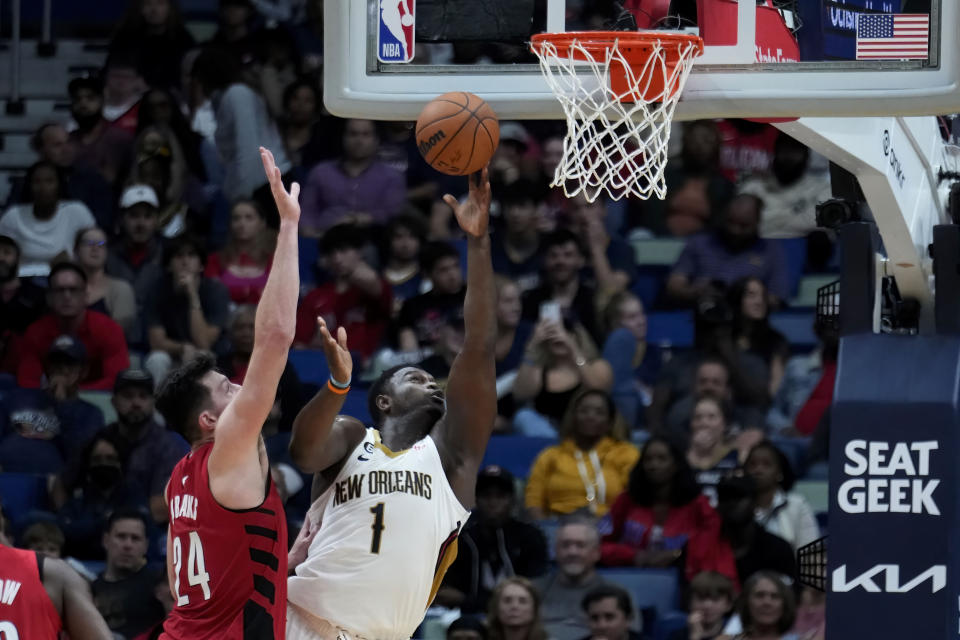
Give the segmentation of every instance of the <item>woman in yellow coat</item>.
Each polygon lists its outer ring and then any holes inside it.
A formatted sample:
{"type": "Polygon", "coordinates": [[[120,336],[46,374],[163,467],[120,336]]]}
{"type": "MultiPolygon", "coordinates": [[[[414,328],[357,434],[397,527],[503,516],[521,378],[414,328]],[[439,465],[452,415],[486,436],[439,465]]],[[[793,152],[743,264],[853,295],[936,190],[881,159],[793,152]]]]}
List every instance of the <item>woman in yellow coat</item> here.
{"type": "Polygon", "coordinates": [[[573,398],[561,426],[561,442],[542,451],[532,466],[526,486],[525,503],[532,517],[539,519],[582,511],[598,516],[604,515],[614,500],[627,486],[629,474],[639,457],[639,451],[634,445],[623,440],[626,430],[616,411],[612,398],[604,391],[593,389],[582,391],[573,398]]]}

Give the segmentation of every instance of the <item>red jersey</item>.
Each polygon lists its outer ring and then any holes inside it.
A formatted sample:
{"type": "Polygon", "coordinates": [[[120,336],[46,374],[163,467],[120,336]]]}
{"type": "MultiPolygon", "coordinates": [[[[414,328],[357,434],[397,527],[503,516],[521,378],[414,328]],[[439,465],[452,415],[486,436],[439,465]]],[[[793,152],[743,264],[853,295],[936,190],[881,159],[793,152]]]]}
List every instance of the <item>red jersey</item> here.
{"type": "Polygon", "coordinates": [[[601,562],[607,566],[631,566],[637,551],[650,548],[655,545],[665,550],[686,550],[686,579],[691,579],[700,571],[716,571],[730,578],[737,584],[737,570],[734,556],[729,544],[720,536],[721,522],[720,517],[704,495],[699,495],[688,504],[671,507],[664,522],[658,527],[652,507],[635,504],[626,490],[616,500],[598,526],[601,537],[601,562]]]}
{"type": "Polygon", "coordinates": [[[165,622],[161,640],[281,640],[285,637],[287,558],[287,529],[281,500],[269,474],[267,497],[258,508],[233,511],[218,504],[209,489],[208,460],[213,444],[208,442],[186,456],[173,469],[167,491],[170,519],[171,554],[167,557],[168,567],[173,566],[175,607],[165,622]]]}
{"type": "Polygon", "coordinates": [[[377,297],[370,297],[353,285],[342,291],[338,291],[335,282],[324,283],[308,293],[298,307],[295,342],[309,345],[317,333],[317,317],[323,317],[331,333],[335,335],[337,327],[343,326],[350,337],[350,349],[360,353],[363,358],[368,358],[377,350],[389,322],[393,304],[393,294],[389,283],[381,278],[381,294],[377,297]]]}
{"type": "MultiPolygon", "coordinates": [[[[79,384],[81,390],[112,390],[118,373],[130,366],[129,353],[122,328],[107,315],[96,311],[86,310],[84,318],[73,337],[80,341],[86,349],[88,367],[86,376],[79,384]]],[[[64,333],[56,316],[49,313],[41,317],[28,327],[20,343],[20,356],[17,373],[17,385],[24,388],[40,388],[42,379],[44,358],[57,337],[64,333]]]]}
{"type": "Polygon", "coordinates": [[[35,640],[57,640],[62,626],[61,619],[43,585],[41,573],[42,558],[34,552],[12,548],[0,544],[0,639],[16,638],[35,640]]]}
{"type": "Polygon", "coordinates": [[[727,120],[720,120],[716,124],[721,137],[720,160],[720,172],[728,179],[735,182],[756,173],[764,174],[769,172],[772,162],[775,143],[780,131],[769,124],[762,125],[757,124],[752,128],[745,131],[738,128],[727,120]]]}

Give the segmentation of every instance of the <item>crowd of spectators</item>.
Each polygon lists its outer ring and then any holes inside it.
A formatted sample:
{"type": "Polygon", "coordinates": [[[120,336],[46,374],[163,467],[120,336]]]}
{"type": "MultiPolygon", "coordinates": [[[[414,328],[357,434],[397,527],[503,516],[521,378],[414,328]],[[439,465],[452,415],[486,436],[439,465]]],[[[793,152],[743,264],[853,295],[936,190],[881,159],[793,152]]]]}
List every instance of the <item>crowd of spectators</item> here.
{"type": "MultiPolygon", "coordinates": [[[[220,0],[216,33],[197,43],[173,0],[133,0],[112,40],[102,72],[69,82],[70,120],[39,126],[33,141],[39,160],[17,181],[0,219],[0,472],[45,474],[48,510],[15,523],[22,545],[75,560],[94,582],[95,599],[113,631],[125,638],[148,637],[171,605],[163,573],[166,477],[188,447],[154,412],[152,390],[171,367],[203,353],[212,354],[231,381],[242,383],[252,347],[254,314],[271,265],[277,216],[256,148],[271,148],[285,180],[302,183],[301,249],[317,261],[304,266],[294,350],[317,347],[317,318],[347,331],[360,379],[398,363],[418,363],[443,384],[463,341],[464,250],[442,194],[464,195],[467,182],[433,172],[418,154],[411,124],[337,119],[322,104],[322,0],[307,0],[304,11],[279,15],[257,0],[220,0]]],[[[682,639],[705,640],[726,633],[766,638],[794,627],[797,594],[818,607],[796,584],[795,550],[819,537],[815,515],[793,487],[792,463],[769,438],[812,435],[821,426],[836,370],[836,336],[819,326],[820,348],[803,354],[770,324],[770,314],[789,305],[794,287],[780,240],[814,234],[813,206],[830,195],[829,177],[808,149],[766,124],[733,120],[677,124],[665,202],[569,199],[548,186],[562,146],[558,122],[504,122],[490,171],[494,189],[492,254],[497,277],[497,432],[553,440],[535,459],[520,495],[512,475],[500,466],[484,470],[477,488],[477,510],[461,536],[459,557],[438,595],[436,604],[487,617],[486,627],[467,618],[449,627],[452,638],[636,638],[644,617],[597,567],[676,568],[686,586],[691,615],[682,639]],[[644,262],[631,241],[657,237],[681,238],[684,248],[652,297],[637,289],[644,262]],[[680,350],[646,339],[649,310],[689,310],[696,328],[693,348],[680,350]],[[547,539],[536,522],[562,522],[547,539]]],[[[296,519],[310,490],[284,455],[292,420],[313,391],[288,364],[265,434],[276,478],[296,519]]],[[[808,263],[822,270],[830,261],[830,239],[820,232],[809,241],[808,263]]]]}

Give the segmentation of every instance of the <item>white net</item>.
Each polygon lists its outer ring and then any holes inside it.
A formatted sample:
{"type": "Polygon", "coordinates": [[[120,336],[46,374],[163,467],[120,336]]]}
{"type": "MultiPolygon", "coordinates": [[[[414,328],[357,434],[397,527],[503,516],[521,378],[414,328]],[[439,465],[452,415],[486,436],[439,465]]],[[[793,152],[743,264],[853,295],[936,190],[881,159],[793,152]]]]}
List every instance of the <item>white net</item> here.
{"type": "Polygon", "coordinates": [[[567,127],[562,160],[556,169],[552,186],[561,186],[568,198],[583,193],[588,201],[594,202],[605,190],[614,201],[632,195],[645,200],[653,195],[664,200],[666,193],[664,175],[673,114],[694,59],[702,49],[697,39],[662,42],[653,37],[648,45],[652,48],[646,60],[634,68],[619,49],[629,45],[613,37],[598,50],[596,42],[586,44],[575,37],[571,43],[558,46],[549,40],[537,40],[532,48],[538,57],[543,75],[565,111],[567,127]]]}

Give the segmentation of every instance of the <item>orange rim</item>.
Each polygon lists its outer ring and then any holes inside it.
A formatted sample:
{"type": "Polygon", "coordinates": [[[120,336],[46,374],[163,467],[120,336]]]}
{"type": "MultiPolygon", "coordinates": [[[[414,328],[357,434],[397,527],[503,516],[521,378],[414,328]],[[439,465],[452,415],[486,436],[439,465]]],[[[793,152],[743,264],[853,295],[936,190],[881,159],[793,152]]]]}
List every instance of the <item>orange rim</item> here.
{"type": "Polygon", "coordinates": [[[703,43],[700,37],[692,34],[657,31],[575,31],[571,32],[543,33],[531,36],[531,48],[536,54],[541,51],[545,43],[552,43],[559,52],[569,51],[571,45],[576,43],[592,54],[605,54],[615,43],[626,61],[632,65],[641,65],[646,62],[652,50],[657,43],[663,45],[667,52],[668,61],[678,57],[683,44],[693,44],[696,50],[693,57],[703,54],[703,43]]]}

